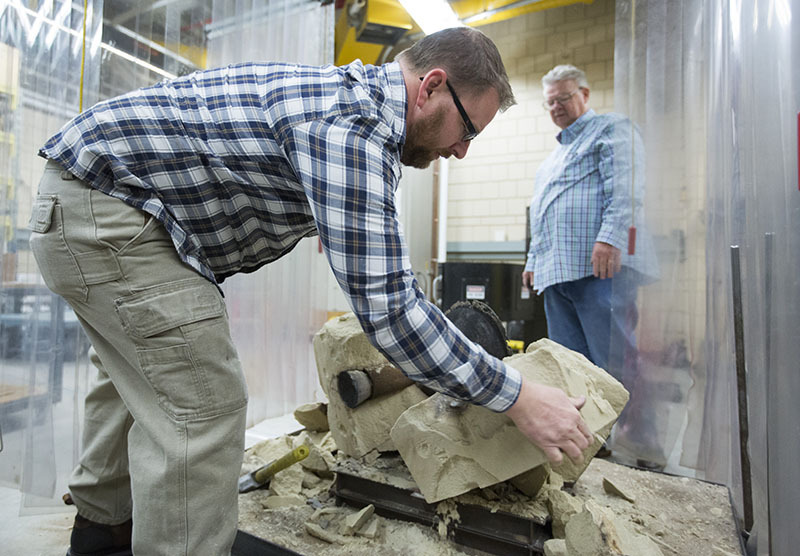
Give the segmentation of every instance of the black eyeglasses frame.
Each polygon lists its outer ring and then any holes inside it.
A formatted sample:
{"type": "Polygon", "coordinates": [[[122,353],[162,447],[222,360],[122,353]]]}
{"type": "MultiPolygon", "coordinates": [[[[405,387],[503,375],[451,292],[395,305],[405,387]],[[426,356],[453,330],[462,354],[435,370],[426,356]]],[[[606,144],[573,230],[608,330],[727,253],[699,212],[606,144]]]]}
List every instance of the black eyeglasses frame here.
{"type": "MultiPolygon", "coordinates": [[[[471,121],[454,89],[448,80],[445,80],[445,83],[452,96],[455,105],[459,113],[466,128],[467,132],[466,134],[462,136],[461,141],[468,142],[474,139],[479,133],[471,121]]],[[[425,77],[420,77],[421,82],[425,77]]]]}

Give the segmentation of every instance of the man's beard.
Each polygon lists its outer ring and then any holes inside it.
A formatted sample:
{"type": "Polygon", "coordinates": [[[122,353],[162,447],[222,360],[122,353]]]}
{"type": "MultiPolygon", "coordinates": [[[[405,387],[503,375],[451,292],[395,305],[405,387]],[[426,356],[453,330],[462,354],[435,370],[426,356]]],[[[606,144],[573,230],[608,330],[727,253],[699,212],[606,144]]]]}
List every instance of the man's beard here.
{"type": "Polygon", "coordinates": [[[423,169],[428,167],[432,161],[436,159],[439,155],[436,151],[430,150],[423,145],[429,145],[434,143],[445,118],[445,110],[442,106],[438,111],[431,116],[427,121],[418,121],[408,126],[405,143],[401,155],[401,163],[407,166],[423,169]]]}

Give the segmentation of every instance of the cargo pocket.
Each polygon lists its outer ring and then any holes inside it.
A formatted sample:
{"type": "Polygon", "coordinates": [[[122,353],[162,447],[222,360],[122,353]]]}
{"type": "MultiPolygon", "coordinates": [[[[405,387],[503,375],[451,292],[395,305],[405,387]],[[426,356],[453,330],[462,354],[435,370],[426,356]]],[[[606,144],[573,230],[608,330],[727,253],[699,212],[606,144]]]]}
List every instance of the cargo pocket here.
{"type": "Polygon", "coordinates": [[[53,214],[57,200],[56,196],[37,195],[34,203],[30,220],[27,227],[33,232],[40,233],[45,233],[50,229],[52,222],[53,214]]]}
{"type": "Polygon", "coordinates": [[[61,216],[61,207],[58,203],[58,196],[37,195],[34,202],[28,227],[31,231],[29,242],[30,247],[44,281],[50,290],[60,295],[69,301],[81,300],[85,299],[87,288],[74,255],[65,241],[63,235],[61,216]]]}
{"type": "Polygon", "coordinates": [[[116,300],[115,305],[123,326],[135,343],[142,373],[155,392],[160,406],[175,420],[181,421],[204,418],[240,409],[247,401],[246,389],[240,363],[231,339],[227,317],[222,299],[215,286],[203,278],[190,278],[151,288],[116,300]]]}

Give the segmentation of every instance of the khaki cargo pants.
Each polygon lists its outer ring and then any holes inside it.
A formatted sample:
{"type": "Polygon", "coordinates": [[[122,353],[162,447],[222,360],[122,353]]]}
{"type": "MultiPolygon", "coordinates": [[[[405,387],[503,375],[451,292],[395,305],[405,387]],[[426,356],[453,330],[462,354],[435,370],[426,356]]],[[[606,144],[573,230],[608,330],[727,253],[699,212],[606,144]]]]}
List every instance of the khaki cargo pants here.
{"type": "Polygon", "coordinates": [[[86,398],[81,459],[70,480],[70,492],[81,515],[98,523],[117,524],[133,518],[133,553],[149,556],[210,555],[229,554],[237,528],[237,481],[243,457],[247,393],[238,357],[230,337],[228,319],[221,294],[216,287],[180,261],[165,228],[152,217],[86,185],[49,160],[41,181],[30,224],[32,249],[47,286],[71,304],[92,344],[99,373],[86,398]]]}

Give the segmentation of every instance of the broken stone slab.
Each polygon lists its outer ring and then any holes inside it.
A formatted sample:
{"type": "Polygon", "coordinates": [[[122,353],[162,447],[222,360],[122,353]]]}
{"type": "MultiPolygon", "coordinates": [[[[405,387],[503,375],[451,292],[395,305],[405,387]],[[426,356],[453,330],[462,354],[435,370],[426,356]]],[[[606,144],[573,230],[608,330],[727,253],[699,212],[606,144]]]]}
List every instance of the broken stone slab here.
{"type": "Polygon", "coordinates": [[[388,364],[386,358],[370,344],[354,314],[349,313],[327,322],[314,337],[314,351],[320,383],[328,398],[327,416],[331,434],[339,450],[350,456],[358,458],[374,450],[382,451],[395,451],[395,447],[389,432],[396,419],[409,407],[428,397],[414,384],[396,392],[368,400],[354,409],[347,407],[338,394],[337,376],[339,372],[346,370],[376,368],[388,364]]]}
{"type": "Polygon", "coordinates": [[[567,551],[565,539],[551,539],[546,541],[543,546],[544,548],[544,556],[571,556],[567,551]]]}
{"type": "Polygon", "coordinates": [[[621,487],[610,479],[606,477],[603,477],[602,485],[605,492],[614,496],[617,496],[632,503],[636,503],[634,497],[625,491],[625,489],[621,487]]]}
{"type": "Polygon", "coordinates": [[[318,432],[329,431],[329,426],[327,414],[327,404],[319,402],[315,403],[304,404],[295,409],[293,415],[296,421],[308,430],[318,432]]]}
{"type": "Polygon", "coordinates": [[[330,401],[334,394],[330,390],[331,381],[340,371],[378,367],[389,363],[386,359],[377,349],[372,346],[363,331],[357,319],[353,313],[348,313],[330,320],[318,331],[313,340],[314,351],[320,384],[330,401]]]}
{"type": "Polygon", "coordinates": [[[555,538],[563,539],[566,534],[565,528],[571,517],[579,513],[583,510],[583,501],[580,499],[564,491],[552,489],[547,491],[547,506],[551,519],[552,536],[555,538]]]}
{"type": "MultiPolygon", "coordinates": [[[[391,429],[391,437],[427,502],[431,503],[464,493],[475,488],[482,488],[517,476],[547,462],[545,454],[522,434],[507,415],[496,413],[481,407],[471,405],[454,411],[443,396],[436,394],[405,410],[391,429]]],[[[560,388],[573,397],[584,395],[587,401],[581,410],[581,415],[592,432],[609,430],[620,414],[608,398],[627,402],[628,394],[622,384],[581,355],[545,338],[537,342],[527,353],[514,355],[503,360],[531,381],[560,388]]],[[[568,470],[572,475],[563,479],[574,481],[586,467],[594,452],[591,447],[584,452],[585,463],[568,470]]],[[[564,465],[555,470],[561,473],[564,465]]]]}
{"type": "Polygon", "coordinates": [[[525,494],[533,498],[535,498],[546,482],[551,470],[550,465],[546,463],[510,479],[511,484],[525,494]]]}
{"type": "Polygon", "coordinates": [[[306,532],[312,536],[331,544],[346,544],[350,541],[345,537],[336,533],[328,531],[315,523],[307,522],[305,524],[306,532]]]}
{"type": "Polygon", "coordinates": [[[360,510],[349,515],[344,519],[341,533],[345,535],[353,535],[373,516],[375,508],[371,503],[360,510]]]}
{"type": "MultiPolygon", "coordinates": [[[[629,400],[629,394],[622,384],[606,371],[590,362],[585,356],[578,352],[566,348],[548,339],[543,339],[529,345],[525,354],[532,354],[541,349],[546,349],[552,353],[557,354],[560,365],[568,367],[575,366],[581,369],[590,385],[587,389],[587,406],[591,395],[598,407],[608,414],[608,405],[615,416],[604,426],[597,429],[591,428],[594,433],[594,441],[584,452],[584,462],[575,464],[569,457],[564,457],[562,463],[553,467],[553,471],[559,473],[567,483],[574,483],[588,466],[592,458],[587,456],[594,456],[608,437],[614,424],[629,400]],[[551,352],[553,344],[560,349],[551,352]]],[[[582,416],[587,419],[586,412],[581,410],[582,416]]],[[[546,359],[542,353],[543,363],[547,364],[546,359]]]]}
{"type": "Polygon", "coordinates": [[[663,552],[653,540],[630,529],[623,520],[618,518],[613,512],[602,507],[591,499],[585,502],[583,511],[571,517],[566,526],[565,543],[569,556],[595,556],[599,554],[649,556],[664,556],[663,552]]]}
{"type": "Polygon", "coordinates": [[[379,524],[379,519],[376,517],[372,517],[370,521],[364,526],[363,526],[355,532],[358,536],[362,536],[370,539],[374,539],[378,536],[379,524]]]}

